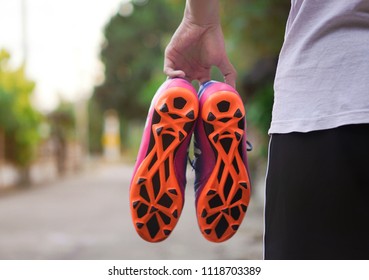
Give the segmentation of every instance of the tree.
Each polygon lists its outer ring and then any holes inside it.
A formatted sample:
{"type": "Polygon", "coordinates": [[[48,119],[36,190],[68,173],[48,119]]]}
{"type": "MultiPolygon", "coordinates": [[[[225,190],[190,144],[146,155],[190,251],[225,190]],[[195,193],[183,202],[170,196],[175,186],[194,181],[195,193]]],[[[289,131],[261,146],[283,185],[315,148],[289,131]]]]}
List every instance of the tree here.
{"type": "Polygon", "coordinates": [[[67,154],[68,141],[76,137],[75,132],[76,125],[74,107],[73,103],[71,103],[61,100],[58,107],[52,112],[47,116],[49,122],[51,127],[51,136],[53,140],[55,148],[55,156],[57,164],[57,169],[60,176],[64,175],[66,170],[67,154]]]}
{"type": "Polygon", "coordinates": [[[170,35],[178,24],[182,13],[179,9],[175,9],[170,5],[170,1],[134,1],[134,12],[128,16],[123,16],[118,13],[110,20],[105,29],[104,33],[106,39],[101,52],[101,59],[105,67],[105,80],[102,85],[95,87],[94,97],[103,110],[111,109],[115,109],[123,119],[140,119],[144,118],[151,99],[155,91],[148,92],[146,88],[148,84],[156,86],[164,81],[165,77],[162,73],[163,57],[164,49],[168,40],[170,35]]]}
{"type": "Polygon", "coordinates": [[[1,49],[0,54],[0,131],[6,147],[5,152],[5,159],[14,163],[24,171],[25,179],[27,182],[28,172],[28,168],[35,154],[35,149],[40,138],[38,132],[38,127],[41,120],[41,116],[33,107],[30,100],[35,84],[26,77],[24,66],[18,68],[13,70],[9,65],[10,54],[1,49]]]}
{"type": "Polygon", "coordinates": [[[222,1],[222,19],[225,36],[229,53],[232,61],[238,69],[242,72],[249,68],[261,58],[277,56],[283,43],[285,27],[289,10],[291,5],[290,0],[247,0],[241,1],[229,0],[227,1],[222,1]]]}

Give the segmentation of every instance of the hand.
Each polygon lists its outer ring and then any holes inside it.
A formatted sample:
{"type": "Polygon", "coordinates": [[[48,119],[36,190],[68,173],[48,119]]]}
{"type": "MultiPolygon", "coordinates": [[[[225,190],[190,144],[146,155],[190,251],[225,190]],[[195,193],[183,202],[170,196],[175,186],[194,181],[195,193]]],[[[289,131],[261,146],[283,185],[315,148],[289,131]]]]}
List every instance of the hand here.
{"type": "Polygon", "coordinates": [[[229,60],[225,51],[224,38],[220,24],[216,24],[203,26],[190,22],[188,19],[184,19],[176,31],[167,47],[165,52],[164,69],[164,73],[171,78],[176,77],[184,78],[189,81],[197,80],[202,84],[210,79],[210,70],[212,66],[217,66],[224,76],[225,82],[235,88],[236,72],[229,60]]]}

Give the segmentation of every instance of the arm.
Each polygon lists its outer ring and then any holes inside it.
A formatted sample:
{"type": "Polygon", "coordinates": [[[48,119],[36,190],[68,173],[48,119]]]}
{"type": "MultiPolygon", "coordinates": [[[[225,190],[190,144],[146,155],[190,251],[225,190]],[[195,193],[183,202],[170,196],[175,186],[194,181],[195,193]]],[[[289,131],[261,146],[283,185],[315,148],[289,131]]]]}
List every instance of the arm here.
{"type": "Polygon", "coordinates": [[[217,66],[224,76],[225,82],[235,87],[236,71],[229,61],[225,50],[224,39],[220,23],[219,14],[219,0],[187,0],[183,19],[167,47],[165,52],[164,71],[167,76],[184,78],[190,81],[197,80],[201,83],[210,80],[210,70],[212,66],[217,66]]]}

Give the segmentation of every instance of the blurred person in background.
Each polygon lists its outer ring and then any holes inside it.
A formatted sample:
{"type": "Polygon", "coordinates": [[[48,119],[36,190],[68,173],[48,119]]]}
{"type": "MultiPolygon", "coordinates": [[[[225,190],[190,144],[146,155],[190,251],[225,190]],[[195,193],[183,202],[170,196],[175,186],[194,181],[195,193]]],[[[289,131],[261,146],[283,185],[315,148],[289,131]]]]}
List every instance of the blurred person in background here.
{"type": "MultiPolygon", "coordinates": [[[[369,43],[369,0],[336,1],[292,0],[290,13],[287,23],[284,43],[280,53],[274,87],[274,104],[271,125],[269,131],[270,137],[269,156],[266,186],[264,253],[265,259],[369,259],[369,206],[369,43]]],[[[227,57],[219,15],[219,0],[187,0],[183,19],[166,49],[164,65],[164,71],[167,76],[184,78],[190,81],[196,80],[202,83],[210,80],[210,70],[212,66],[218,67],[224,76],[224,81],[232,86],[236,85],[236,71],[227,57]]]]}

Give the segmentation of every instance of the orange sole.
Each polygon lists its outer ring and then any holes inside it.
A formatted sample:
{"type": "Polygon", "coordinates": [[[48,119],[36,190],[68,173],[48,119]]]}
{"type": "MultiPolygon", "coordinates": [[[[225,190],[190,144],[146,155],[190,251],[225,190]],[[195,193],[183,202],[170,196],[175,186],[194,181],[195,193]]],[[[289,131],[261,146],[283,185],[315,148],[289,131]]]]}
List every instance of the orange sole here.
{"type": "Polygon", "coordinates": [[[222,242],[230,238],[235,234],[241,223],[245,215],[250,199],[250,185],[249,176],[240,152],[242,145],[242,141],[244,134],[245,118],[245,110],[241,98],[233,92],[222,91],[210,96],[205,102],[203,106],[201,116],[204,122],[204,126],[207,137],[217,155],[217,159],[214,169],[199,196],[197,204],[197,216],[200,229],[205,238],[213,242],[222,242]]]}
{"type": "Polygon", "coordinates": [[[154,106],[154,115],[152,121],[150,142],[148,151],[145,157],[134,176],[130,189],[130,205],[133,222],[136,230],[143,239],[150,242],[158,242],[167,238],[173,230],[176,225],[183,208],[184,200],[181,188],[176,177],[174,167],[174,159],[176,151],[181,144],[187,137],[191,137],[190,133],[198,115],[198,99],[190,90],[176,87],[168,89],[160,95],[154,106]]]}

